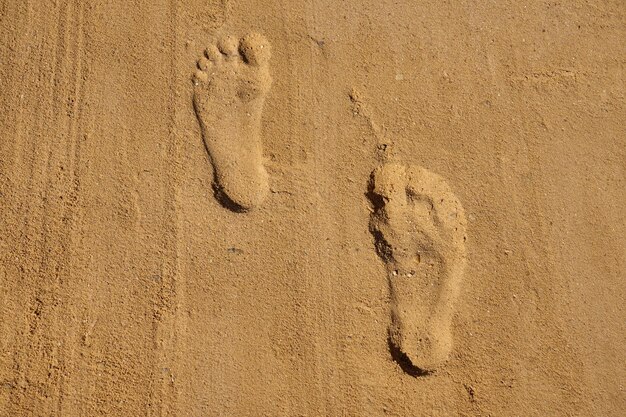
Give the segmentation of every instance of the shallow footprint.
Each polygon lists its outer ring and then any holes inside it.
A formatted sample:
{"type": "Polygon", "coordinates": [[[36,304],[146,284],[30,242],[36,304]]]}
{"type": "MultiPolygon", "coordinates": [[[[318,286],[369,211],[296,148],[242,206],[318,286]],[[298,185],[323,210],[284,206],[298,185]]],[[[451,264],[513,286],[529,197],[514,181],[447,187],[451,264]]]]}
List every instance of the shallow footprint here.
{"type": "Polygon", "coordinates": [[[194,76],[194,107],[200,123],[204,141],[214,168],[214,187],[219,200],[227,207],[237,211],[247,211],[262,203],[269,190],[268,175],[263,165],[261,134],[261,117],[266,96],[272,82],[269,70],[270,46],[266,39],[258,34],[249,34],[242,38],[226,37],[215,45],[210,45],[198,62],[198,69],[194,76]]]}
{"type": "Polygon", "coordinates": [[[465,241],[466,237],[466,221],[463,208],[442,177],[418,166],[405,166],[397,164],[386,164],[373,171],[370,187],[370,195],[375,209],[370,221],[370,229],[375,238],[377,252],[386,264],[389,280],[392,314],[389,335],[390,348],[395,359],[409,372],[416,375],[431,372],[447,360],[452,348],[452,317],[466,261],[465,241]]]}

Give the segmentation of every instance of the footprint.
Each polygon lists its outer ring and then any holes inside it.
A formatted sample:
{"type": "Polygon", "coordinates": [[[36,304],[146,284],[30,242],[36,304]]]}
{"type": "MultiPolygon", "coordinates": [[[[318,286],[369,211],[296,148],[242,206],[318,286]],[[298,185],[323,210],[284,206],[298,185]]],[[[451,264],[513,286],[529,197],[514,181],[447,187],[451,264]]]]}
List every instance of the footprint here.
{"type": "Polygon", "coordinates": [[[452,318],[455,301],[458,295],[466,260],[465,242],[466,238],[466,221],[463,208],[442,177],[418,166],[405,166],[397,164],[386,164],[373,171],[369,194],[374,206],[370,224],[370,229],[375,238],[377,252],[386,264],[391,296],[391,324],[389,330],[389,340],[392,356],[409,374],[420,375],[434,371],[447,360],[452,348],[452,318]]]}
{"type": "Polygon", "coordinates": [[[258,34],[249,34],[242,38],[226,37],[215,45],[211,45],[205,50],[205,55],[198,60],[198,69],[193,78],[194,84],[194,107],[200,123],[204,142],[214,168],[214,187],[218,198],[223,205],[235,211],[247,211],[261,204],[269,191],[268,175],[263,164],[261,136],[261,118],[264,102],[272,82],[269,71],[270,47],[266,39],[258,34]]]}

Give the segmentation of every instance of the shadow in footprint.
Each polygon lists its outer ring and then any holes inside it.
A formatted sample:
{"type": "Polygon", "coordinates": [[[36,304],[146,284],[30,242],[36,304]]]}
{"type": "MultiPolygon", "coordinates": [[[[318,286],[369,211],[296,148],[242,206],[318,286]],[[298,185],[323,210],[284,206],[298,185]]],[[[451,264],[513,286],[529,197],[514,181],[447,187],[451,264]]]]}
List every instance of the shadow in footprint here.
{"type": "Polygon", "coordinates": [[[215,199],[225,208],[234,212],[239,213],[245,213],[251,210],[238,204],[228,197],[228,195],[216,184],[219,184],[217,178],[213,184],[213,190],[215,199]]]}
{"type": "Polygon", "coordinates": [[[388,337],[387,341],[389,350],[393,361],[397,363],[404,372],[409,375],[417,378],[432,375],[432,372],[427,371],[413,365],[407,355],[400,350],[392,341],[391,337],[388,337]]]}
{"type": "MultiPolygon", "coordinates": [[[[373,235],[375,248],[378,256],[387,264],[392,263],[392,251],[390,246],[384,237],[384,236],[376,227],[373,221],[370,221],[369,228],[370,233],[373,235]]],[[[385,203],[384,199],[379,195],[374,192],[374,173],[372,173],[368,182],[367,193],[366,191],[365,196],[371,204],[374,213],[381,213],[384,207],[385,203]]]]}

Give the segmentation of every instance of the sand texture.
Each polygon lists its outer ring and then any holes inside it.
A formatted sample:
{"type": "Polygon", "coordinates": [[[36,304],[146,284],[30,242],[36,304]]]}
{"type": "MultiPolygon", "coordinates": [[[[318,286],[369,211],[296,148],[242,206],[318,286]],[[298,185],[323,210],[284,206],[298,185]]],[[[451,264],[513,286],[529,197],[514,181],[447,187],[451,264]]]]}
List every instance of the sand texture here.
{"type": "Polygon", "coordinates": [[[318,0],[314,1],[220,0],[0,0],[0,417],[42,416],[401,417],[434,416],[622,417],[626,415],[626,6],[625,0],[511,1],[318,0]]]}

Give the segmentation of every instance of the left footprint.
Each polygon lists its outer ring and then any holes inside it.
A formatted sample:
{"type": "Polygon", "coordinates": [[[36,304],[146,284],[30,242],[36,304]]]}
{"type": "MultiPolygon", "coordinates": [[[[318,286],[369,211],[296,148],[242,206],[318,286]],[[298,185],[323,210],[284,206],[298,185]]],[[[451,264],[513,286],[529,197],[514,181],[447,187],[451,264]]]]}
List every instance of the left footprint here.
{"type": "Polygon", "coordinates": [[[205,145],[214,168],[214,187],[217,195],[224,206],[236,211],[247,211],[261,205],[269,190],[268,175],[263,165],[261,133],[261,117],[266,96],[271,86],[272,81],[269,70],[270,45],[262,35],[252,33],[240,39],[225,37],[215,45],[210,45],[198,62],[198,69],[194,77],[194,107],[199,120],[205,145]]]}

